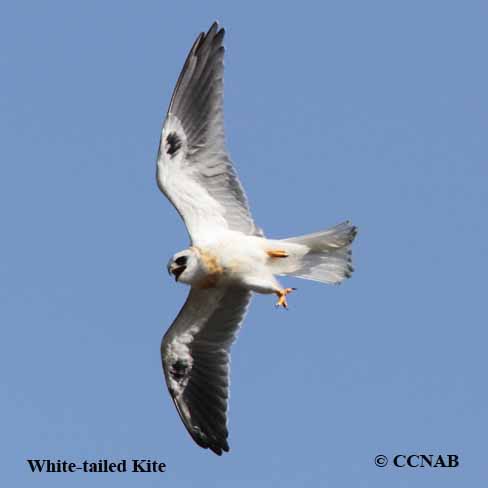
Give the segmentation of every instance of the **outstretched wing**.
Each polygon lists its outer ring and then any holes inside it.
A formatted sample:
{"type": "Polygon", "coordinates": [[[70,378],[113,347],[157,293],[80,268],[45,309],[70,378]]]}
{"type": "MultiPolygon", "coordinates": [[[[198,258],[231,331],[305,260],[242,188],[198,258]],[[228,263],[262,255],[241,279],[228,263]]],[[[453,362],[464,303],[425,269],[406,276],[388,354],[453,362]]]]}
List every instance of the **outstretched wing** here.
{"type": "Polygon", "coordinates": [[[229,450],[228,442],[227,415],[229,389],[230,347],[235,339],[239,326],[245,315],[251,296],[250,292],[241,288],[228,288],[198,289],[192,288],[186,302],[175,320],[164,336],[161,347],[162,362],[167,384],[178,412],[188,431],[197,444],[204,448],[209,448],[218,455],[229,450]]]}
{"type": "Polygon", "coordinates": [[[219,231],[227,229],[240,231],[246,234],[259,234],[251,216],[245,194],[225,148],[223,113],[223,85],[224,29],[220,29],[215,22],[206,34],[201,33],[193,45],[177,82],[163,127],[157,161],[157,179],[159,187],[173,204],[183,219],[194,244],[214,237],[219,231]]]}

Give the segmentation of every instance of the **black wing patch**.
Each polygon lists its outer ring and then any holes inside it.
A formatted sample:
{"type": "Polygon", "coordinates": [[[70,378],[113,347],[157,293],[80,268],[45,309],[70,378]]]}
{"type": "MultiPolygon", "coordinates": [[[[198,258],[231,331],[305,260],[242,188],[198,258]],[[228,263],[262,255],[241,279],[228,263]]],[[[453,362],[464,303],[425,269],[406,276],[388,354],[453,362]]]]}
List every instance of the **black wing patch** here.
{"type": "Polygon", "coordinates": [[[189,366],[188,366],[187,362],[180,359],[177,359],[170,367],[170,373],[174,379],[178,382],[185,378],[185,377],[188,373],[189,366]]]}
{"type": "Polygon", "coordinates": [[[168,155],[172,157],[177,153],[182,146],[182,142],[181,139],[176,132],[170,132],[166,138],[166,144],[165,148],[168,155]]]}

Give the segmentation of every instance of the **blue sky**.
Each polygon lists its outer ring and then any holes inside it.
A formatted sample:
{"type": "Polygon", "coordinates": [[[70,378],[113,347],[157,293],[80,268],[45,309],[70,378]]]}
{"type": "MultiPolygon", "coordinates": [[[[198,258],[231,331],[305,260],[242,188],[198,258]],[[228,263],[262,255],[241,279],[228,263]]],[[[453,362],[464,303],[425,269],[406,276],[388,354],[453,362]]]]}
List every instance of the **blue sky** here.
{"type": "Polygon", "coordinates": [[[488,128],[487,2],[414,2],[258,2],[9,2],[0,16],[0,97],[2,238],[0,296],[3,441],[1,478],[11,486],[161,486],[268,487],[327,486],[384,487],[479,486],[486,479],[487,343],[486,319],[488,128]],[[354,247],[355,275],[339,288],[289,278],[285,284],[299,288],[290,298],[290,312],[274,309],[272,297],[256,296],[233,352],[230,412],[230,454],[220,458],[194,445],[177,416],[164,384],[159,355],[160,339],[184,301],[188,290],[172,281],[164,270],[169,257],[187,245],[187,234],[174,209],[158,191],[155,180],[155,158],[161,124],[177,76],[195,36],[217,19],[227,28],[225,93],[227,145],[248,194],[256,221],[271,237],[285,237],[318,230],[350,218],[361,229],[354,247]],[[165,474],[31,474],[24,460],[30,458],[81,460],[151,458],[167,463],[165,474]],[[455,469],[375,468],[374,456],[404,453],[459,454],[461,466],[455,469]]]}

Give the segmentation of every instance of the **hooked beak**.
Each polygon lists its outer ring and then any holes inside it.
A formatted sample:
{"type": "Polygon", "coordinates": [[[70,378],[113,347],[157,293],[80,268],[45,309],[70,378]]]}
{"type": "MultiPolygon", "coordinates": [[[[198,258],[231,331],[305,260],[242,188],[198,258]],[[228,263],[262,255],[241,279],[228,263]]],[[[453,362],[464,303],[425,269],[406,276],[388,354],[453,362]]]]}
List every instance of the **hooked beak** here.
{"type": "Polygon", "coordinates": [[[169,272],[175,277],[175,281],[178,281],[178,279],[183,272],[185,271],[186,267],[187,266],[181,265],[183,266],[179,266],[173,263],[172,263],[170,267],[169,268],[169,272]]]}

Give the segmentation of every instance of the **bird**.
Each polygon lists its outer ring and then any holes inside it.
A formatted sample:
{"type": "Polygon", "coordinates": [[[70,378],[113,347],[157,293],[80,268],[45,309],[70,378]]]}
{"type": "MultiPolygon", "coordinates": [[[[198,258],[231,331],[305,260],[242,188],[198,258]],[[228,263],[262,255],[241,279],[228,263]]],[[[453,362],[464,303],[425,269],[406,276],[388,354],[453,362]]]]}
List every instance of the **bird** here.
{"type": "Polygon", "coordinates": [[[296,288],[281,286],[277,276],[288,275],[320,282],[337,284],[352,275],[351,245],[358,229],[347,221],[326,230],[287,239],[268,239],[253,220],[246,195],[225,146],[223,104],[224,38],[225,30],[215,21],[208,31],[199,34],[190,50],[176,84],[163,125],[158,149],[156,178],[159,188],[174,206],[186,225],[191,246],[171,257],[166,268],[176,281],[190,286],[189,294],[181,310],[164,335],[161,344],[161,357],[166,383],[181,420],[196,444],[219,455],[229,451],[227,418],[229,393],[230,351],[254,293],[277,295],[276,307],[288,308],[288,297],[296,288]]]}

